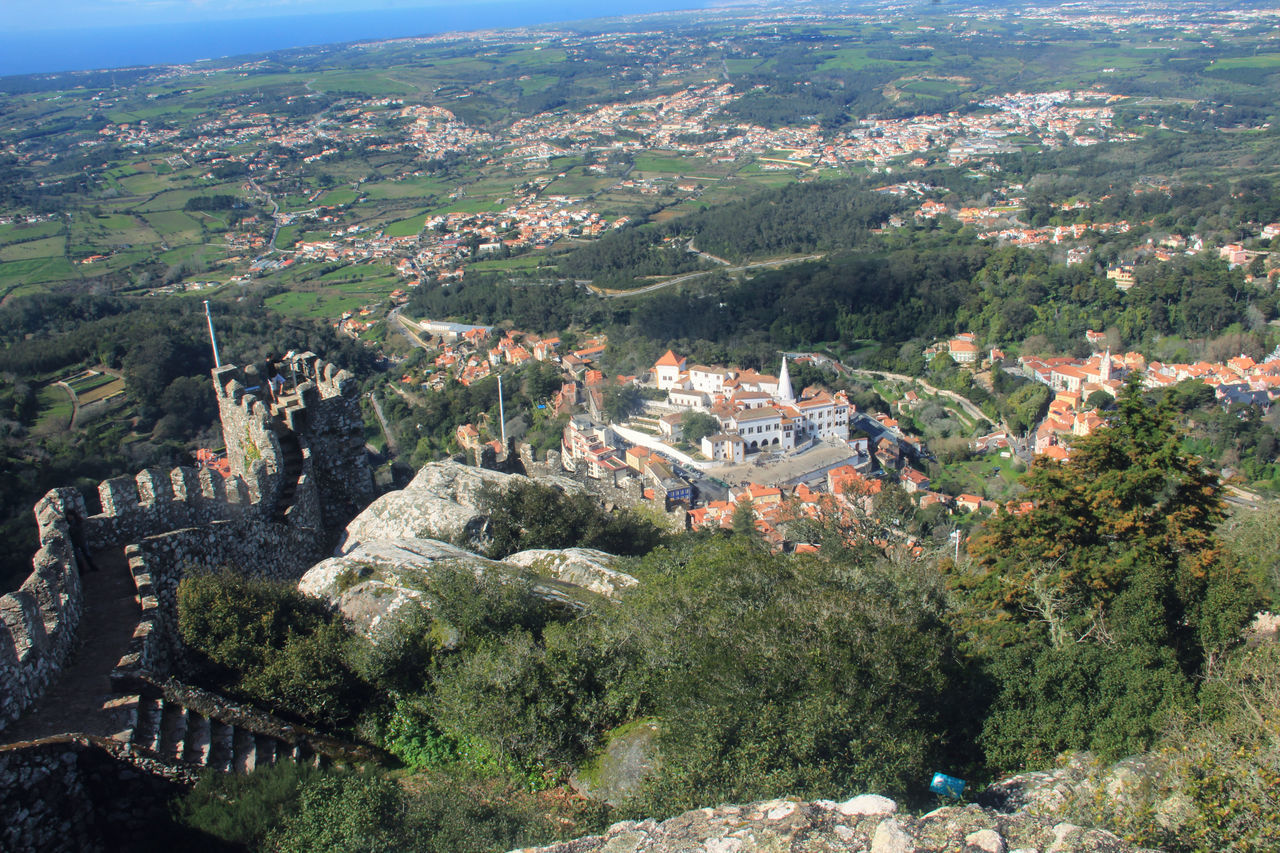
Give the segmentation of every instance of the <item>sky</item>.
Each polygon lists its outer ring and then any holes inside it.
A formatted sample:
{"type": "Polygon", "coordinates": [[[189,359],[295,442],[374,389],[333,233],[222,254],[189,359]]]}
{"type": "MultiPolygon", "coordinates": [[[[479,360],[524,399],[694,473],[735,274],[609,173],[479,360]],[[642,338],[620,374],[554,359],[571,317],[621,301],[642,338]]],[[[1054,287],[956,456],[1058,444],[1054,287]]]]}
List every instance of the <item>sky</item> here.
{"type": "MultiPolygon", "coordinates": [[[[456,8],[461,3],[471,6],[483,5],[495,0],[0,0],[0,13],[3,17],[5,29],[11,31],[55,31],[61,29],[112,26],[128,27],[318,14],[420,10],[429,10],[433,7],[456,8]]],[[[542,11],[554,10],[557,0],[522,0],[542,11]]],[[[601,16],[611,15],[608,2],[598,6],[601,16]]],[[[689,0],[687,8],[709,5],[699,0],[689,0]]],[[[580,5],[571,17],[580,17],[580,5]]],[[[687,4],[672,3],[660,5],[678,6],[687,4]]]]}

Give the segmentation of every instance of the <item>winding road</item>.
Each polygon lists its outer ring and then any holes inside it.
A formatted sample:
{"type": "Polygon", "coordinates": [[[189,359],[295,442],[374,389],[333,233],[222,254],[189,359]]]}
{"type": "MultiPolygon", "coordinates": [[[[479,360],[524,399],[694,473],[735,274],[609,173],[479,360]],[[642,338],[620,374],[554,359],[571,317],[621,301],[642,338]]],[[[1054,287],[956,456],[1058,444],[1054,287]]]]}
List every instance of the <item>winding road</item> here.
{"type": "Polygon", "coordinates": [[[590,285],[586,286],[595,294],[608,298],[617,298],[651,293],[662,289],[710,275],[717,272],[734,273],[763,268],[772,268],[822,259],[823,254],[814,254],[800,257],[780,259],[758,262],[737,266],[722,267],[718,269],[700,271],[681,275],[654,284],[631,290],[610,290],[590,285]]]}
{"type": "Polygon", "coordinates": [[[880,370],[865,370],[851,368],[831,357],[820,353],[789,352],[784,354],[791,358],[805,356],[812,357],[819,363],[828,362],[834,366],[838,372],[870,379],[881,377],[897,381],[918,385],[928,393],[945,397],[955,403],[971,417],[995,425],[991,418],[969,400],[956,392],[937,388],[922,379],[880,370]]]}

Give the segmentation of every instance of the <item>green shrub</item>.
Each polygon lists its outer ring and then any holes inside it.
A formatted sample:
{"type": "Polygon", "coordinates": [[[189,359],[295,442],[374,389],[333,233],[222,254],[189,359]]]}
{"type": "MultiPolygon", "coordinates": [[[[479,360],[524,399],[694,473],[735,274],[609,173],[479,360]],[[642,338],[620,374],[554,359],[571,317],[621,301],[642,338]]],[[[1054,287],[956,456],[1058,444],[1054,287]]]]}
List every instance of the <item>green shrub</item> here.
{"type": "Polygon", "coordinates": [[[313,853],[320,850],[329,853],[373,853],[383,851],[421,849],[421,839],[409,819],[405,793],[392,781],[378,774],[326,774],[302,787],[296,807],[286,814],[283,823],[268,837],[268,846],[279,853],[313,853]]]}
{"type": "Polygon", "coordinates": [[[296,715],[309,722],[332,726],[348,723],[354,718],[369,690],[348,662],[362,641],[350,634],[324,602],[303,595],[289,584],[248,578],[227,570],[189,575],[177,587],[179,630],[196,670],[188,675],[276,710],[296,715]]]}
{"type": "Polygon", "coordinates": [[[246,848],[254,849],[295,808],[302,787],[320,777],[320,770],[290,761],[282,761],[273,765],[262,767],[247,775],[207,772],[192,790],[176,801],[173,807],[174,818],[181,825],[202,833],[206,838],[246,848]]]}
{"type": "Polygon", "coordinates": [[[489,557],[499,559],[522,550],[546,548],[588,547],[623,556],[641,555],[655,548],[663,539],[662,531],[646,519],[628,511],[606,512],[594,497],[584,493],[569,495],[556,488],[532,482],[513,483],[501,491],[487,487],[481,494],[481,504],[490,518],[490,536],[489,557]]]}

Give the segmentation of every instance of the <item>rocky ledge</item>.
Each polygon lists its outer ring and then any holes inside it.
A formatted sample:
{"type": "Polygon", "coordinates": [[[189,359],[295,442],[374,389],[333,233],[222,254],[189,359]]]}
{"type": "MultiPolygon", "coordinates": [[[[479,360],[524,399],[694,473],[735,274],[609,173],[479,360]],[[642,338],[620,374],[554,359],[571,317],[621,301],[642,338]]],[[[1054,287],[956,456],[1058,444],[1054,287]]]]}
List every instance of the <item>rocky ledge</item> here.
{"type": "MultiPolygon", "coordinates": [[[[405,489],[387,493],[374,501],[350,523],[344,532],[339,554],[354,550],[360,543],[392,539],[435,539],[459,543],[467,547],[482,547],[487,539],[488,517],[481,505],[480,494],[487,487],[505,490],[511,483],[527,481],[532,478],[466,466],[452,461],[425,464],[405,489]]],[[[573,480],[563,477],[538,477],[538,482],[572,493],[581,492],[583,488],[573,480]]]]}
{"type": "MultiPolygon", "coordinates": [[[[522,551],[497,562],[451,542],[460,541],[477,548],[484,543],[488,519],[479,497],[485,486],[501,490],[529,478],[444,462],[425,464],[406,489],[382,496],[348,524],[337,554],[313,566],[299,582],[300,591],[330,601],[354,626],[372,636],[394,623],[407,604],[425,603],[424,594],[441,575],[459,570],[506,580],[526,580],[534,594],[549,602],[577,610],[593,606],[600,595],[610,599],[638,581],[617,568],[619,558],[597,550],[578,548],[522,551]]],[[[571,480],[541,477],[537,480],[569,491],[578,488],[571,480]]]]}
{"type": "Polygon", "coordinates": [[[842,803],[828,801],[804,802],[777,800],[742,806],[729,805],[689,812],[665,821],[624,822],[613,825],[604,834],[522,851],[518,853],[744,853],[977,853],[1138,853],[1138,849],[1103,831],[1043,820],[1026,814],[1002,814],[973,805],[940,808],[918,818],[898,812],[895,801],[875,795],[862,795],[842,803]]]}

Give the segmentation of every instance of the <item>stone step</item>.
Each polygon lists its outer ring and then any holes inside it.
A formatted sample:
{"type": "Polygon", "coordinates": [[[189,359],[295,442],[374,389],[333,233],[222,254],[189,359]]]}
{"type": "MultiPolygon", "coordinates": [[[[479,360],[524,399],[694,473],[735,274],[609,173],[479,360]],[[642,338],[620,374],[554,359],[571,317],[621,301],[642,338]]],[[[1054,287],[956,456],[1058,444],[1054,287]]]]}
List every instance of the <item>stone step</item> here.
{"type": "Polygon", "coordinates": [[[210,746],[208,762],[209,767],[219,772],[229,772],[232,768],[234,745],[235,726],[216,720],[210,720],[210,746]]]}
{"type": "Polygon", "coordinates": [[[166,758],[182,759],[187,727],[187,717],[185,708],[164,701],[161,721],[155,744],[155,751],[166,758]]]}
{"type": "Polygon", "coordinates": [[[185,746],[182,758],[187,761],[201,765],[207,764],[210,750],[210,733],[211,725],[209,719],[195,712],[187,710],[188,719],[187,736],[185,740],[185,746]]]}
{"type": "Polygon", "coordinates": [[[252,732],[235,727],[232,738],[232,757],[230,765],[230,771],[235,773],[246,774],[253,772],[258,763],[257,748],[257,738],[252,732]]]}

